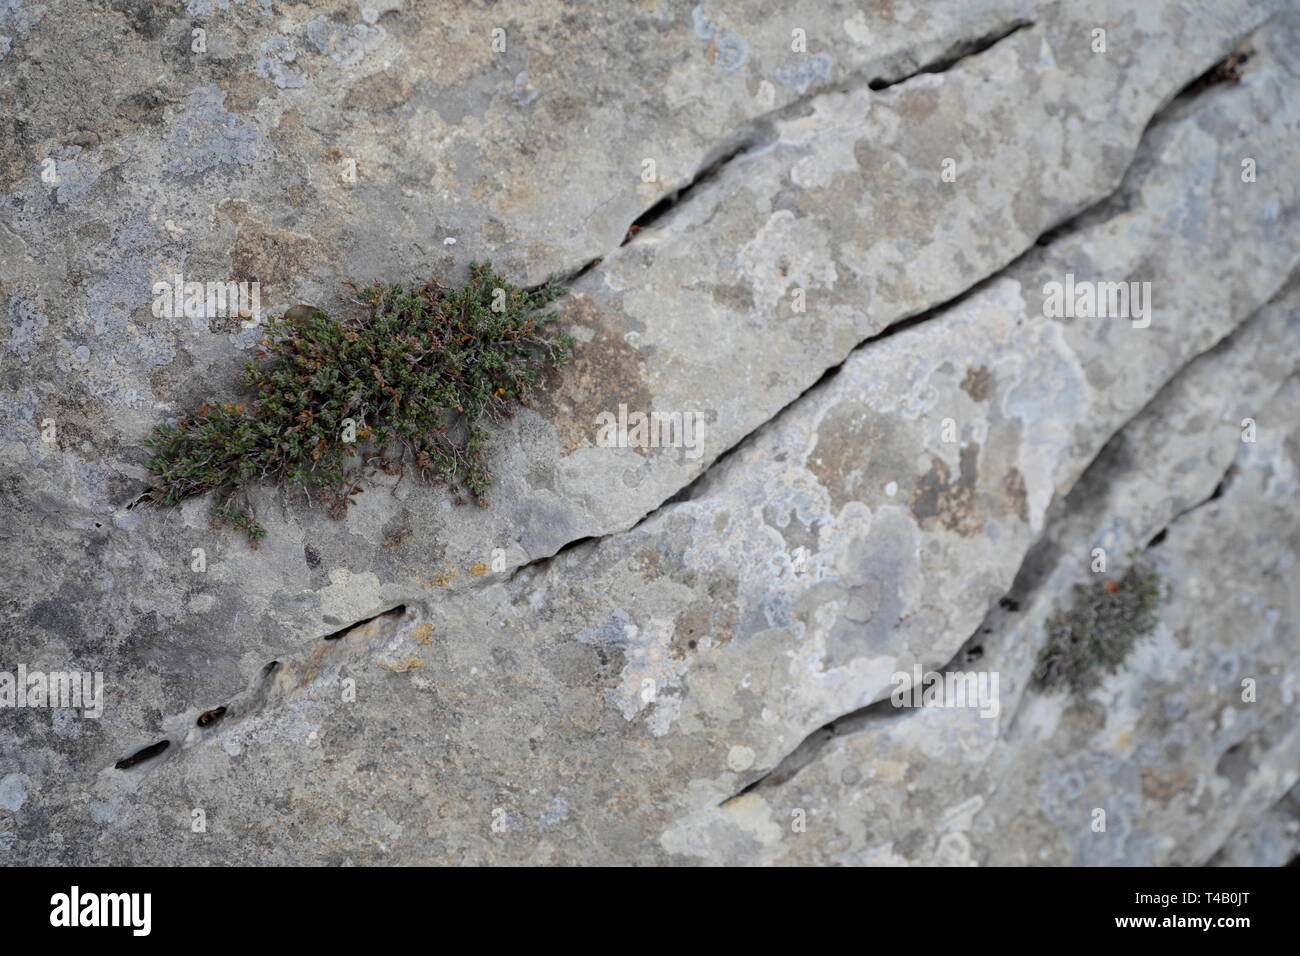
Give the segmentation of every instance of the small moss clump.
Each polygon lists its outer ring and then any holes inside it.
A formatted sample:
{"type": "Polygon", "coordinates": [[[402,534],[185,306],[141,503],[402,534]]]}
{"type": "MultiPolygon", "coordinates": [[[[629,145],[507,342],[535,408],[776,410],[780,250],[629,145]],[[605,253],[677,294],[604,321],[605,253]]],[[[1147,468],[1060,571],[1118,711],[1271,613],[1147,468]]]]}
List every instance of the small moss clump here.
{"type": "Polygon", "coordinates": [[[471,265],[470,281],[462,288],[447,288],[434,281],[422,286],[353,287],[359,314],[335,320],[318,309],[298,305],[268,324],[259,360],[247,364],[243,383],[254,395],[247,403],[203,404],[174,423],[158,425],[146,444],[153,448],[154,502],[169,506],[191,496],[217,492],[212,521],[244,530],[254,546],[265,533],[247,499],[246,486],[257,481],[298,488],[325,501],[332,517],[343,518],[368,469],[403,475],[409,464],[420,478],[464,491],[486,507],[484,494],[492,479],[483,454],[488,435],[481,422],[508,415],[515,404],[525,401],[541,369],[566,364],[572,351],[573,337],[546,329],[559,314],[538,312],[566,291],[554,277],[532,292],[510,284],[484,263],[471,265]]]}
{"type": "Polygon", "coordinates": [[[1138,639],[1147,635],[1156,627],[1160,597],[1160,576],[1155,572],[1131,567],[1121,579],[1099,581],[1090,585],[1076,585],[1072,608],[1050,620],[1047,625],[1047,641],[1041,652],[1034,674],[1035,682],[1043,689],[1054,690],[1066,687],[1076,693],[1085,693],[1099,685],[1103,677],[1119,668],[1138,639]]]}

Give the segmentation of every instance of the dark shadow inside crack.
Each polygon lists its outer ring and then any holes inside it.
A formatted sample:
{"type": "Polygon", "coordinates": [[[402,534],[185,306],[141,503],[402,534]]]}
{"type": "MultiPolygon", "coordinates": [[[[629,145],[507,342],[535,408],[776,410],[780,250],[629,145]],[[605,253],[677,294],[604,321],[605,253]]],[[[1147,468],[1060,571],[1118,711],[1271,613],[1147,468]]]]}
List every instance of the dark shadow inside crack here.
{"type": "Polygon", "coordinates": [[[331,633],[324,635],[322,639],[328,641],[334,641],[344,638],[350,633],[363,626],[378,619],[388,617],[400,617],[406,612],[406,604],[400,604],[386,610],[356,621],[331,633]]]}
{"type": "Polygon", "coordinates": [[[202,728],[210,726],[226,714],[228,708],[224,705],[204,712],[200,714],[196,721],[196,725],[202,728]]]}
{"type": "Polygon", "coordinates": [[[170,745],[170,740],[164,739],[143,748],[116,762],[114,768],[120,770],[127,770],[152,759],[163,753],[170,745]]]}
{"type": "Polygon", "coordinates": [[[725,167],[761,145],[756,136],[745,136],[739,144],[723,150],[722,155],[715,159],[705,162],[692,178],[681,186],[665,195],[648,208],[630,224],[621,245],[625,246],[632,241],[638,232],[651,227],[666,216],[700,186],[717,178],[725,167]]]}
{"type": "Polygon", "coordinates": [[[901,84],[919,75],[943,73],[948,71],[962,61],[986,51],[1002,41],[1023,30],[1034,26],[1034,21],[1021,19],[1014,21],[1006,28],[982,37],[955,42],[941,57],[904,75],[892,78],[876,77],[868,82],[867,87],[873,91],[882,91],[901,84]]]}

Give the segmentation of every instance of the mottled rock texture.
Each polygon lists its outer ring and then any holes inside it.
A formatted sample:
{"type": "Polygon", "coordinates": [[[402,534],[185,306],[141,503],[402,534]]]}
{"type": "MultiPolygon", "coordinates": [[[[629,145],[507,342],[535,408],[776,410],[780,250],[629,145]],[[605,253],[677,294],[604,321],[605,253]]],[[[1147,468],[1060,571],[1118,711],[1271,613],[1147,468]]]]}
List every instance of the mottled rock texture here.
{"type": "Polygon", "coordinates": [[[1296,702],[1300,318],[1300,16],[1271,0],[1003,0],[783,3],[280,3],[275,0],[191,0],[178,4],[17,0],[0,8],[0,489],[0,670],[102,672],[103,716],[40,707],[0,708],[0,863],[1271,864],[1294,857],[1300,741],[1296,702]],[[151,507],[145,436],[200,401],[241,398],[236,375],[263,333],[237,316],[159,317],[152,308],[157,280],[256,281],[271,315],[299,301],[343,312],[344,281],[463,280],[477,258],[528,284],[567,277],[561,324],[578,338],[576,362],[549,377],[527,408],[493,428],[491,506],[479,510],[404,475],[379,475],[343,520],[271,486],[255,490],[262,547],[208,523],[209,500],[151,507]],[[1141,566],[1161,575],[1158,625],[1091,694],[1050,693],[1031,680],[1048,625],[1085,586],[1141,566]],[[915,669],[997,675],[994,708],[894,707],[895,674],[915,669]],[[701,420],[694,447],[607,447],[597,417],[621,408],[701,420]],[[1120,304],[1123,314],[1054,308],[1054,283],[1120,304]],[[156,756],[118,763],[166,739],[156,756]]]}

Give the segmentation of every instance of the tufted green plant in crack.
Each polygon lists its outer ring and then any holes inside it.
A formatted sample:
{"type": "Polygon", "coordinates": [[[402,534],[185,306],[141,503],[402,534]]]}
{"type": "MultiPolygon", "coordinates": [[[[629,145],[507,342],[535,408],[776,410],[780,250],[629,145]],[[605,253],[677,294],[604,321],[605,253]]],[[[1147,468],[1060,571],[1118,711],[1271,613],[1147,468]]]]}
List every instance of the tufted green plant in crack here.
{"type": "Polygon", "coordinates": [[[157,504],[172,505],[194,495],[217,492],[212,514],[214,525],[229,524],[245,532],[254,546],[266,532],[257,521],[245,489],[255,481],[297,488],[326,501],[332,517],[342,518],[367,473],[403,474],[408,467],[425,480],[463,490],[483,505],[492,477],[485,460],[486,421],[508,416],[515,405],[525,401],[542,369],[566,364],[572,352],[572,336],[547,329],[559,313],[539,311],[565,292],[554,276],[536,290],[525,290],[507,282],[486,263],[474,263],[466,286],[451,289],[434,281],[422,286],[352,287],[359,314],[337,320],[312,307],[297,306],[270,322],[257,361],[247,364],[243,382],[253,395],[247,403],[202,404],[173,424],[159,424],[146,442],[155,452],[149,464],[156,481],[151,496],[157,504]]]}
{"type": "Polygon", "coordinates": [[[1075,585],[1073,603],[1070,609],[1055,616],[1046,624],[1047,640],[1040,654],[1033,676],[1039,687],[1050,691],[1066,687],[1078,694],[1085,693],[1099,685],[1105,675],[1118,670],[1138,639],[1149,635],[1157,624],[1160,599],[1160,577],[1158,573],[1133,567],[1120,580],[1101,580],[1089,585],[1075,585]]]}

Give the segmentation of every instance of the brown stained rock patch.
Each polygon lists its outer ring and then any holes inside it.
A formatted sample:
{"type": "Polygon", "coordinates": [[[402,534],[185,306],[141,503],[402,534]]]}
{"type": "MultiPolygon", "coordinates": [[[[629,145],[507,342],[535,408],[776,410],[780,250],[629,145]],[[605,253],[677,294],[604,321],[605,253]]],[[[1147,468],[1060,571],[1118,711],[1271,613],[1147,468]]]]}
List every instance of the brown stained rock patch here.
{"type": "Polygon", "coordinates": [[[1013,467],[1004,474],[1004,488],[1008,501],[1018,518],[1023,522],[1028,523],[1027,491],[1023,475],[1017,468],[1013,467]]]}
{"type": "Polygon", "coordinates": [[[561,454],[566,456],[579,447],[594,445],[598,427],[596,418],[603,411],[617,415],[619,403],[626,404],[629,411],[650,412],[653,407],[653,396],[645,382],[643,353],[628,344],[613,320],[601,313],[590,296],[579,294],[568,297],[561,307],[560,327],[588,329],[592,335],[587,342],[580,335],[571,363],[565,368],[548,370],[534,401],[540,412],[552,422],[561,444],[561,454]]]}
{"type": "Polygon", "coordinates": [[[659,578],[666,572],[662,556],[656,547],[647,547],[638,552],[632,559],[641,572],[644,581],[649,581],[659,578]]]}
{"type": "Polygon", "coordinates": [[[806,459],[805,466],[829,493],[833,511],[838,512],[848,502],[861,501],[870,505],[877,489],[864,486],[869,474],[888,469],[890,463],[907,454],[896,446],[899,439],[894,423],[865,404],[845,401],[836,405],[825,414],[818,425],[816,445],[806,459]]]}
{"type": "Polygon", "coordinates": [[[671,653],[679,658],[696,649],[701,641],[707,637],[715,645],[725,644],[731,640],[737,626],[739,614],[737,604],[739,585],[735,578],[726,575],[710,576],[704,588],[704,594],[692,602],[675,618],[671,653]]]}
{"type": "Polygon", "coordinates": [[[750,285],[739,284],[735,285],[722,285],[714,286],[709,290],[715,304],[738,314],[747,314],[753,312],[755,307],[754,302],[753,289],[750,285]]]}
{"type": "Polygon", "coordinates": [[[563,250],[554,243],[543,241],[534,241],[527,244],[524,261],[530,263],[553,261],[555,257],[563,254],[563,250]]]}
{"type": "Polygon", "coordinates": [[[389,531],[385,536],[383,543],[383,548],[395,548],[400,547],[413,532],[411,528],[402,528],[389,531]]]}
{"type": "Polygon", "coordinates": [[[734,610],[739,592],[739,581],[734,577],[727,575],[721,575],[714,578],[708,582],[706,589],[708,596],[716,604],[727,604],[734,610]]]}
{"type": "Polygon", "coordinates": [[[483,224],[481,232],[483,239],[494,245],[504,245],[519,238],[517,231],[512,229],[505,223],[495,220],[491,220],[483,224]]]}
{"type": "Polygon", "coordinates": [[[300,110],[290,108],[284,111],[270,134],[271,143],[284,154],[298,154],[309,137],[317,135],[307,129],[300,110]]]}
{"type": "Polygon", "coordinates": [[[239,314],[232,316],[213,316],[208,318],[208,328],[209,332],[221,334],[228,334],[237,332],[241,327],[243,319],[239,314]]]}
{"type": "Polygon", "coordinates": [[[960,451],[959,476],[953,481],[947,464],[936,456],[931,457],[932,465],[931,470],[916,480],[911,493],[910,509],[917,522],[924,528],[936,522],[966,538],[983,530],[983,521],[975,513],[976,486],[978,475],[978,443],[972,442],[960,451]]]}
{"type": "Polygon", "coordinates": [[[683,659],[689,651],[697,647],[698,641],[710,633],[711,617],[710,608],[695,602],[678,614],[674,621],[674,630],[671,646],[671,655],[677,659],[683,659]]]}
{"type": "Polygon", "coordinates": [[[968,367],[965,377],[961,384],[961,388],[977,402],[986,402],[993,393],[995,382],[994,376],[984,365],[968,367]]]}
{"type": "Polygon", "coordinates": [[[254,110],[262,99],[272,93],[274,88],[269,81],[249,74],[232,74],[224,77],[218,81],[218,87],[226,93],[224,105],[228,111],[237,113],[250,112],[254,110]]]}
{"type": "Polygon", "coordinates": [[[1061,717],[1060,731],[1067,746],[1077,749],[1086,747],[1088,741],[1103,731],[1106,725],[1106,710],[1094,700],[1073,701],[1067,706],[1061,717]]]}
{"type": "Polygon", "coordinates": [[[93,243],[106,243],[112,235],[112,230],[108,223],[101,219],[93,219],[76,227],[75,231],[77,236],[93,243]]]}
{"type": "Polygon", "coordinates": [[[148,380],[151,391],[156,398],[177,395],[183,385],[188,385],[192,382],[191,373],[194,363],[193,355],[183,351],[177,353],[176,358],[170,363],[155,367],[149,374],[148,380]]]}
{"type": "Polygon", "coordinates": [[[732,638],[737,618],[735,605],[720,604],[714,601],[698,600],[689,605],[674,619],[674,630],[671,645],[671,655],[680,660],[696,649],[701,641],[707,638],[716,644],[725,644],[732,638]]]}
{"type": "Polygon", "coordinates": [[[103,402],[96,398],[53,393],[46,396],[38,403],[34,418],[36,433],[40,435],[47,420],[54,422],[54,445],[61,451],[77,455],[81,460],[98,462],[116,456],[121,444],[121,439],[103,402]]]}
{"type": "Polygon", "coordinates": [[[320,161],[332,176],[335,183],[341,185],[349,185],[364,176],[364,170],[360,160],[345,153],[337,147],[329,146],[320,153],[320,161]],[[345,161],[351,160],[350,164],[345,161]]]}
{"type": "Polygon", "coordinates": [[[332,245],[288,230],[272,230],[263,222],[251,216],[247,204],[241,201],[227,200],[220,204],[217,210],[239,226],[236,239],[230,250],[232,277],[235,281],[256,281],[260,283],[262,304],[266,305],[273,294],[286,296],[294,279],[317,272],[323,260],[333,261],[338,256],[332,245]]]}
{"type": "Polygon", "coordinates": [[[28,174],[28,165],[30,161],[28,124],[14,116],[4,114],[0,119],[0,189],[8,192],[28,174]]]}
{"type": "Polygon", "coordinates": [[[509,221],[524,213],[534,210],[542,201],[544,196],[534,179],[526,177],[503,178],[504,180],[491,207],[491,213],[495,218],[505,221],[509,221]]]}
{"type": "Polygon", "coordinates": [[[414,88],[411,83],[401,78],[380,71],[362,79],[350,87],[344,97],[342,105],[345,110],[364,110],[370,112],[383,112],[392,110],[405,103],[413,95],[414,88]]]}
{"type": "Polygon", "coordinates": [[[1193,790],[1193,782],[1190,775],[1186,770],[1172,769],[1163,772],[1149,767],[1145,767],[1140,770],[1141,788],[1144,798],[1166,807],[1170,801],[1193,790]]]}
{"type": "Polygon", "coordinates": [[[929,118],[938,108],[940,101],[939,90],[931,88],[910,89],[897,101],[896,108],[900,116],[910,124],[918,124],[929,118]]]}
{"type": "MultiPolygon", "coordinates": [[[[865,137],[854,145],[854,157],[860,168],[873,170],[874,189],[872,200],[879,221],[890,222],[895,241],[909,240],[919,242],[929,242],[937,220],[933,197],[928,191],[916,189],[908,161],[894,150],[883,146],[873,138],[865,137]]],[[[913,280],[908,278],[904,270],[899,269],[893,277],[893,295],[899,299],[920,294],[910,286],[913,280]]]]}

